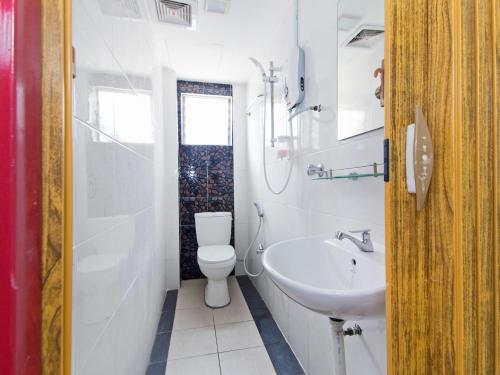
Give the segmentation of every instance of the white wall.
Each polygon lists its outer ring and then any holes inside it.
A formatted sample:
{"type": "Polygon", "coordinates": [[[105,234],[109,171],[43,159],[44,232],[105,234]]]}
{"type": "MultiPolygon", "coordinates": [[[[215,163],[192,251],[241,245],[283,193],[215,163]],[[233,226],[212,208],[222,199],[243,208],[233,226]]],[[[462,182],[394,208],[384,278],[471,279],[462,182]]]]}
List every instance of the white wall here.
{"type": "MultiPolygon", "coordinates": [[[[233,84],[233,147],[234,169],[234,207],[235,249],[238,259],[242,259],[247,248],[249,239],[248,232],[249,223],[248,210],[248,200],[247,177],[248,173],[247,158],[247,118],[246,114],[247,98],[247,86],[244,84],[233,84]]],[[[236,275],[244,274],[241,260],[236,263],[236,275]]]]}
{"type": "MultiPolygon", "coordinates": [[[[262,239],[266,245],[290,238],[319,234],[332,234],[337,230],[371,228],[375,242],[384,243],[384,183],[382,178],[372,179],[329,181],[313,181],[304,173],[308,163],[322,163],[330,168],[342,168],[383,161],[383,131],[379,130],[344,141],[337,141],[337,48],[336,33],[337,5],[335,1],[319,0],[301,1],[300,14],[300,44],[306,51],[306,94],[305,105],[322,104],[324,112],[304,114],[295,125],[294,135],[298,135],[290,185],[284,194],[276,196],[268,192],[264,184],[262,162],[262,120],[259,114],[262,104],[254,106],[248,122],[248,210],[250,225],[249,231],[250,237],[256,229],[257,219],[250,202],[259,201],[263,204],[266,215],[262,239]]],[[[307,310],[287,297],[264,275],[254,281],[274,317],[306,372],[311,375],[333,374],[332,343],[328,318],[307,310]]],[[[347,373],[351,375],[386,374],[386,345],[384,320],[358,322],[363,327],[363,337],[346,338],[347,373]]],[[[287,20],[284,24],[278,26],[267,55],[266,64],[272,58],[278,65],[286,60],[287,52],[294,44],[294,8],[291,0],[287,20]]],[[[276,190],[283,182],[289,162],[276,159],[275,152],[267,149],[267,162],[271,182],[276,190]]],[[[248,104],[252,103],[264,89],[257,73],[248,84],[248,104]]],[[[255,271],[261,268],[260,261],[254,256],[251,267],[255,271]]],[[[278,119],[277,128],[286,128],[286,119],[278,119]]]]}
{"type": "Polygon", "coordinates": [[[96,0],[74,0],[73,16],[74,45],[76,49],[76,78],[74,82],[73,157],[74,204],[73,289],[73,341],[72,356],[73,374],[85,375],[106,374],[145,374],[167,285],[172,288],[178,287],[177,127],[177,115],[175,105],[175,75],[170,71],[155,65],[156,58],[148,24],[103,15],[96,0]],[[100,100],[96,93],[99,87],[114,88],[128,97],[130,107],[135,109],[144,94],[152,101],[138,117],[135,110],[124,117],[125,110],[100,100]],[[107,117],[98,117],[106,113],[107,117]]]}
{"type": "Polygon", "coordinates": [[[153,70],[153,112],[159,125],[156,129],[157,135],[157,147],[155,147],[155,168],[154,172],[156,192],[155,211],[157,215],[156,226],[157,243],[163,245],[166,251],[161,253],[165,255],[166,265],[166,289],[171,290],[178,289],[180,285],[180,276],[179,255],[180,251],[179,236],[179,213],[178,172],[178,135],[177,112],[177,79],[174,71],[162,66],[155,66],[153,70]]]}

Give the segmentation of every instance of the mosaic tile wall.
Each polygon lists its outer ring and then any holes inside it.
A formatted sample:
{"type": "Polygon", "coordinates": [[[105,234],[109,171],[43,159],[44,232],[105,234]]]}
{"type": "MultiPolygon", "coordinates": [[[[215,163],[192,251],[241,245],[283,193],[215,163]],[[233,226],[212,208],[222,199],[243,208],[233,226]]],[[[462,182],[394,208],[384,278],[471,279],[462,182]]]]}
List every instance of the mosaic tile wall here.
{"type": "MultiPolygon", "coordinates": [[[[232,212],[234,218],[234,184],[233,161],[233,146],[215,146],[181,145],[181,123],[182,119],[180,98],[182,93],[191,93],[213,95],[223,95],[232,96],[232,85],[184,81],[179,80],[177,88],[178,97],[179,161],[179,207],[180,229],[180,257],[181,279],[194,279],[204,277],[197,264],[197,244],[194,218],[194,214],[198,212],[212,212],[223,211],[232,212]]],[[[234,246],[234,223],[233,225],[231,244],[234,246]]]]}

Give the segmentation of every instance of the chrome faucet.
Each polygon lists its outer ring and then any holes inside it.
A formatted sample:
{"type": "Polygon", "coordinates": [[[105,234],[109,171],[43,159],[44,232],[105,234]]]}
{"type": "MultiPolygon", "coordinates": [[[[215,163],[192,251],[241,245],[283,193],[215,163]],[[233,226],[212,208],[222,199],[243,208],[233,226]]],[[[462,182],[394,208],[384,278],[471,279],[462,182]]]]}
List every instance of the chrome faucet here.
{"type": "Polygon", "coordinates": [[[362,241],[350,235],[340,231],[335,232],[335,237],[339,240],[346,238],[353,242],[361,251],[366,252],[374,252],[374,248],[370,236],[370,229],[366,229],[362,230],[354,230],[349,232],[354,233],[362,233],[362,241]]]}

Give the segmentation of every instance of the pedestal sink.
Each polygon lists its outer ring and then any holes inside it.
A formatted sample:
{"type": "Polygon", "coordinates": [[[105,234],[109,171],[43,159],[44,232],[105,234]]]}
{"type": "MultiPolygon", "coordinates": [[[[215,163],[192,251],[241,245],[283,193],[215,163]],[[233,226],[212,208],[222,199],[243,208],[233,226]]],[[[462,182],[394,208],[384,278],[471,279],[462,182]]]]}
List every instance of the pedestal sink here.
{"type": "Polygon", "coordinates": [[[374,243],[375,252],[369,253],[362,252],[349,240],[340,241],[331,237],[322,236],[302,238],[280,242],[268,247],[263,256],[263,266],[275,284],[289,297],[305,307],[330,317],[335,348],[334,353],[335,375],[345,375],[344,336],[346,332],[343,327],[346,320],[355,320],[381,318],[385,317],[385,261],[382,247],[374,243]]]}

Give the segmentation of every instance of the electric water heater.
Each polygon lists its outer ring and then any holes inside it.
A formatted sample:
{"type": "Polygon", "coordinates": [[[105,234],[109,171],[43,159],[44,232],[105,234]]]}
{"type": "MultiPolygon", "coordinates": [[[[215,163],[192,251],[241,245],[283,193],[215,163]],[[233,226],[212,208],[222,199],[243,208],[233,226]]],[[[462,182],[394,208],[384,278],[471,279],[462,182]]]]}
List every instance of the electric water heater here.
{"type": "Polygon", "coordinates": [[[282,72],[283,76],[281,81],[282,85],[283,98],[288,110],[296,107],[303,101],[305,94],[305,57],[303,49],[295,46],[290,53],[287,61],[282,65],[282,72]]]}

